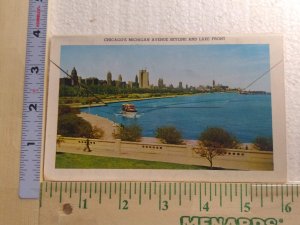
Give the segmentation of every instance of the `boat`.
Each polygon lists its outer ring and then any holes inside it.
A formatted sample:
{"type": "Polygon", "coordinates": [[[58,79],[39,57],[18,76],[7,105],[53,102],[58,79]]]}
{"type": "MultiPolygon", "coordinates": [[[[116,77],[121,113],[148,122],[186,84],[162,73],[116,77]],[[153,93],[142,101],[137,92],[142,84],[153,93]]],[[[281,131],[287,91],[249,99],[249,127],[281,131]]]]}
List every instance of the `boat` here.
{"type": "Polygon", "coordinates": [[[125,103],[127,104],[122,104],[122,113],[125,117],[129,117],[132,118],[136,117],[137,111],[134,104],[133,104],[125,103]]]}

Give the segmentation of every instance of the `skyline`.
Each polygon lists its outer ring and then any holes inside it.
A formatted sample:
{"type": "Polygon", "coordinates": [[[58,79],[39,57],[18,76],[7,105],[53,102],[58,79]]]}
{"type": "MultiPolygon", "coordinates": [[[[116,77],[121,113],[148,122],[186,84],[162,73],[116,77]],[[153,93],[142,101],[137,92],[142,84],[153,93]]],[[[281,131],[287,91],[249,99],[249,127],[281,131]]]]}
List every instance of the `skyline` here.
{"type": "MultiPolygon", "coordinates": [[[[149,76],[150,84],[157,85],[159,77],[163,79],[165,84],[177,86],[180,81],[190,86],[211,85],[213,79],[218,84],[228,85],[233,88],[244,88],[250,83],[264,73],[270,69],[269,45],[247,44],[228,44],[224,45],[107,45],[99,46],[85,45],[72,46],[70,45],[61,47],[61,60],[60,64],[62,68],[69,71],[74,67],[82,78],[95,77],[106,80],[106,75],[109,70],[113,74],[113,79],[117,79],[120,73],[124,81],[134,81],[135,76],[139,70],[146,68],[149,72],[149,76]]],[[[269,73],[248,89],[252,90],[270,91],[270,78],[269,73]]]]}

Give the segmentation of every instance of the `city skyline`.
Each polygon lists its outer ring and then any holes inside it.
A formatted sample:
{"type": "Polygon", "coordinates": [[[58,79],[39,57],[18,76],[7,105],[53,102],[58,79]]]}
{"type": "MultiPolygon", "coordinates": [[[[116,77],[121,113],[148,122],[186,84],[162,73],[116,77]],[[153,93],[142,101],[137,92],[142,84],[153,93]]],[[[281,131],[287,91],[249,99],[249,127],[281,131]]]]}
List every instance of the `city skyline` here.
{"type": "MultiPolygon", "coordinates": [[[[158,79],[162,78],[167,87],[171,84],[176,86],[181,82],[185,85],[199,86],[200,85],[212,85],[212,80],[216,80],[217,84],[225,84],[233,88],[244,88],[250,83],[261,75],[269,70],[269,45],[246,44],[238,44],[230,45],[226,45],[171,45],[165,46],[143,45],[135,46],[131,45],[107,46],[62,46],[61,51],[61,67],[67,70],[76,67],[79,76],[83,78],[94,77],[105,80],[108,70],[112,73],[113,79],[117,80],[120,73],[124,81],[133,81],[140,70],[146,68],[149,73],[149,84],[157,86],[158,79]]],[[[249,88],[252,90],[270,91],[270,76],[269,73],[249,88]]]]}

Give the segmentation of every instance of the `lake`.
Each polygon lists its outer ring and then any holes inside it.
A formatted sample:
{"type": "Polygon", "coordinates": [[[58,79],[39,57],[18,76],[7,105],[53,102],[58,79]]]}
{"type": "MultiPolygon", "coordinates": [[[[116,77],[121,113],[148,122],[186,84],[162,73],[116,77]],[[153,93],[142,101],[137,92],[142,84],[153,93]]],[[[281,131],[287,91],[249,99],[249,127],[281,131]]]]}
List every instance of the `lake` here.
{"type": "Polygon", "coordinates": [[[258,136],[272,136],[271,95],[243,95],[235,93],[215,93],[211,94],[200,94],[188,96],[181,96],[173,98],[167,98],[136,101],[132,102],[136,107],[138,114],[136,118],[125,118],[120,112],[122,103],[113,103],[106,106],[98,107],[94,107],[81,109],[81,111],[105,117],[117,123],[127,125],[135,123],[140,125],[143,130],[143,136],[148,137],[154,137],[156,128],[161,126],[168,125],[174,126],[181,131],[184,139],[197,139],[202,131],[208,127],[214,126],[221,127],[227,130],[237,137],[240,142],[248,143],[253,141],[258,136]]]}

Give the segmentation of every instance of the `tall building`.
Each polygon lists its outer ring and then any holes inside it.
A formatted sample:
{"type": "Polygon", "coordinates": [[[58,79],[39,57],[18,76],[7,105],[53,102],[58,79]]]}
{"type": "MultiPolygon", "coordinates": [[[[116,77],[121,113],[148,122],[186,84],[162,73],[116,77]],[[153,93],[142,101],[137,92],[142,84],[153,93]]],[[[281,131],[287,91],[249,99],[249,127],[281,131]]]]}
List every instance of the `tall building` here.
{"type": "Polygon", "coordinates": [[[139,84],[138,83],[138,75],[136,75],[135,78],[135,83],[139,84]]]}
{"type": "Polygon", "coordinates": [[[139,72],[139,87],[142,88],[149,88],[149,72],[145,69],[141,70],[139,72]]]}
{"type": "Polygon", "coordinates": [[[164,86],[163,80],[164,79],[160,78],[158,80],[158,86],[159,88],[163,88],[164,86]]]}
{"type": "Polygon", "coordinates": [[[119,74],[118,79],[119,82],[122,82],[122,76],[123,75],[119,74]]]}
{"type": "Polygon", "coordinates": [[[215,87],[215,80],[213,80],[213,87],[215,87]]]}
{"type": "Polygon", "coordinates": [[[71,72],[71,80],[72,78],[71,82],[72,86],[78,85],[78,77],[77,72],[74,66],[71,72]]]}
{"type": "Polygon", "coordinates": [[[178,88],[181,89],[183,89],[183,85],[181,81],[180,80],[178,88]]]}
{"type": "Polygon", "coordinates": [[[112,75],[110,71],[107,73],[107,85],[110,86],[112,85],[112,75]]]}

